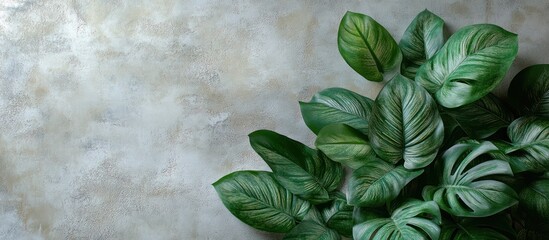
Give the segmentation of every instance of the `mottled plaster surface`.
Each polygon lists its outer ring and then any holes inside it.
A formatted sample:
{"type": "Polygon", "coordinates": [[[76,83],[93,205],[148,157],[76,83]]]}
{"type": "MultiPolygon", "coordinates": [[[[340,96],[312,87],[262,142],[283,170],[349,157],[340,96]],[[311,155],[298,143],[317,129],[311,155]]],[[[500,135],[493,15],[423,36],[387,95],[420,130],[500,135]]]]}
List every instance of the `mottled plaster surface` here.
{"type": "MultiPolygon", "coordinates": [[[[0,7],[0,239],[275,239],[281,237],[254,230],[241,223],[224,209],[210,183],[237,169],[268,169],[248,145],[247,134],[256,129],[271,129],[311,145],[313,137],[301,120],[297,100],[308,100],[316,91],[333,86],[345,87],[374,98],[382,85],[365,81],[350,69],[338,55],[336,37],[339,20],[347,10],[366,13],[378,20],[398,39],[414,15],[426,7],[446,20],[448,31],[452,32],[464,25],[485,22],[495,23],[519,34],[520,51],[511,76],[528,64],[547,63],[549,51],[548,4],[544,1],[396,1],[291,1],[243,0],[239,1],[173,0],[2,0],[0,7]]],[[[503,93],[510,76],[496,92],[503,93]]]]}

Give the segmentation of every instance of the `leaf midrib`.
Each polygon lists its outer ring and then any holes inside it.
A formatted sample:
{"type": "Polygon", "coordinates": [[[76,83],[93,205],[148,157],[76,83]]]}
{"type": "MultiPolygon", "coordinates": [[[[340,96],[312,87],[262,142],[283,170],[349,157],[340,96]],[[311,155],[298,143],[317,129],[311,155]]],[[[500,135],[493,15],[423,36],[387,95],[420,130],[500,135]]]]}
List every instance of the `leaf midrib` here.
{"type": "Polygon", "coordinates": [[[360,29],[354,19],[351,20],[360,37],[361,37],[364,43],[373,59],[377,69],[380,73],[384,73],[383,68],[382,70],[381,64],[379,60],[375,54],[367,40],[367,39],[360,30],[360,29]]]}

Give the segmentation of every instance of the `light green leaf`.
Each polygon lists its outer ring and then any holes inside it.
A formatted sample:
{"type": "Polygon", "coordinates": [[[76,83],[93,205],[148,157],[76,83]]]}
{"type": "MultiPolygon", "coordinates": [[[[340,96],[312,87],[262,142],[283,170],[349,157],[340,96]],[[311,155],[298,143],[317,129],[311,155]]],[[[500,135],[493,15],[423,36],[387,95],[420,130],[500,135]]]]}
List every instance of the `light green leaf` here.
{"type": "Polygon", "coordinates": [[[484,142],[480,143],[473,141],[468,141],[453,146],[444,153],[442,157],[443,164],[442,168],[443,172],[438,186],[426,186],[423,190],[423,198],[426,200],[433,200],[438,203],[441,209],[455,216],[468,217],[483,217],[495,214],[517,203],[517,194],[511,187],[502,182],[493,179],[493,175],[513,175],[512,170],[507,162],[500,160],[489,160],[476,164],[480,156],[489,152],[498,150],[496,146],[489,142],[484,142]]]}
{"type": "Polygon", "coordinates": [[[418,176],[424,171],[422,170],[408,170],[401,166],[395,166],[379,159],[375,158],[370,158],[362,167],[354,171],[349,181],[348,192],[349,204],[357,206],[373,207],[377,206],[381,206],[390,201],[396,198],[405,185],[418,176]]]}
{"type": "Polygon", "coordinates": [[[322,214],[323,218],[325,222],[328,227],[335,230],[340,234],[347,237],[352,237],[353,217],[353,213],[354,207],[347,204],[347,201],[342,193],[338,193],[340,194],[336,194],[334,200],[328,208],[323,209],[322,214]]]}
{"type": "Polygon", "coordinates": [[[519,196],[519,205],[521,209],[525,212],[528,219],[539,222],[545,222],[549,223],[549,179],[544,179],[542,180],[534,181],[520,191],[519,196]]]}
{"type": "Polygon", "coordinates": [[[260,171],[238,171],[225,176],[220,179],[213,184],[217,192],[223,203],[231,213],[243,222],[257,229],[272,232],[288,232],[301,221],[308,212],[311,207],[310,203],[299,198],[281,186],[275,179],[272,173],[260,171]]]}
{"type": "Polygon", "coordinates": [[[445,45],[440,49],[436,55],[421,66],[417,73],[415,80],[429,91],[441,105],[447,108],[453,108],[471,103],[481,98],[494,89],[502,80],[516,56],[518,49],[518,39],[516,34],[507,31],[497,26],[489,24],[478,24],[462,28],[449,38],[445,45]]]}
{"type": "Polygon", "coordinates": [[[401,69],[401,74],[409,78],[414,79],[418,68],[426,61],[435,55],[435,53],[444,45],[443,30],[444,21],[441,18],[427,10],[424,10],[415,17],[404,33],[399,43],[399,46],[402,51],[403,57],[401,69]]]}
{"type": "Polygon", "coordinates": [[[356,169],[363,165],[367,158],[374,157],[375,153],[373,149],[370,146],[366,136],[345,124],[333,124],[323,128],[318,135],[315,143],[316,147],[329,157],[333,161],[339,162],[354,169],[356,169]]]}
{"type": "MultiPolygon", "coordinates": [[[[530,117],[522,117],[512,122],[508,128],[508,136],[512,143],[513,147],[507,148],[506,153],[517,159],[521,165],[520,170],[526,170],[538,172],[549,171],[549,144],[549,120],[547,119],[532,116],[530,117]]],[[[519,164],[515,164],[519,168],[519,164]]]]}
{"type": "Polygon", "coordinates": [[[315,94],[309,103],[300,102],[301,113],[306,124],[315,134],[318,134],[322,128],[328,125],[337,123],[346,124],[358,130],[364,134],[368,134],[368,119],[370,116],[373,101],[352,91],[341,88],[329,88],[315,94]]]}
{"type": "Polygon", "coordinates": [[[492,93],[488,93],[486,96],[472,103],[455,108],[447,109],[443,111],[453,117],[464,131],[472,138],[479,139],[487,138],[495,133],[500,129],[508,126],[513,120],[513,116],[510,110],[492,93]]]}
{"type": "Polygon", "coordinates": [[[494,240],[505,240],[516,239],[516,235],[513,229],[511,219],[505,215],[500,214],[489,217],[483,218],[458,218],[451,221],[443,221],[443,225],[441,227],[441,231],[440,240],[467,240],[471,239],[494,240]]]}
{"type": "Polygon", "coordinates": [[[338,33],[338,49],[344,59],[348,64],[352,68],[358,73],[368,80],[379,82],[383,80],[383,74],[395,68],[400,64],[402,57],[401,52],[397,44],[386,29],[369,16],[358,13],[347,12],[341,21],[338,33]]]}
{"type": "Polygon", "coordinates": [[[520,71],[513,79],[508,89],[508,98],[511,105],[522,115],[537,115],[545,117],[549,117],[549,64],[539,64],[530,66],[520,71]]]}
{"type": "Polygon", "coordinates": [[[439,209],[436,203],[431,201],[427,202],[423,202],[418,200],[409,200],[393,211],[390,218],[378,218],[368,220],[353,227],[353,238],[359,240],[382,240],[393,239],[398,240],[403,239],[432,239],[434,240],[439,238],[440,230],[441,217],[439,209]]]}
{"type": "Polygon", "coordinates": [[[306,146],[301,143],[279,134],[268,130],[258,130],[249,135],[251,146],[263,159],[269,165],[280,184],[293,193],[314,203],[320,203],[330,201],[329,193],[335,190],[341,184],[343,177],[343,169],[341,165],[328,159],[322,154],[306,146]]]}
{"type": "Polygon", "coordinates": [[[395,164],[404,158],[404,167],[408,169],[413,169],[422,168],[430,164],[436,156],[438,149],[443,141],[444,127],[435,102],[425,90],[414,82],[398,74],[384,86],[375,101],[370,120],[370,132],[369,137],[371,145],[379,157],[386,161],[395,164]]]}
{"type": "Polygon", "coordinates": [[[294,229],[284,236],[283,240],[337,240],[341,239],[337,232],[321,224],[314,221],[303,221],[294,228],[294,229]]]}

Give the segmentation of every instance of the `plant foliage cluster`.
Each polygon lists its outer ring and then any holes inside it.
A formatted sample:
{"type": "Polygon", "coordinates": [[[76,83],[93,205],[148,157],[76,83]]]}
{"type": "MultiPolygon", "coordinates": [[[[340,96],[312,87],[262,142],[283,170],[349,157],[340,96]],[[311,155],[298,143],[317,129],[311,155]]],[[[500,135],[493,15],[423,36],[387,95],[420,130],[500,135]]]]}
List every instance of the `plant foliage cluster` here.
{"type": "Polygon", "coordinates": [[[370,17],[359,13],[347,12],[340,23],[338,34],[338,48],[343,58],[351,68],[368,80],[387,82],[375,100],[342,88],[329,88],[319,92],[308,102],[299,102],[305,124],[316,134],[315,149],[273,131],[259,130],[249,134],[251,146],[273,171],[238,171],[225,176],[213,184],[221,199],[230,212],[247,224],[259,230],[286,233],[284,239],[339,239],[343,236],[358,239],[542,239],[549,230],[549,65],[541,64],[525,68],[512,79],[505,102],[491,92],[503,79],[518,53],[518,36],[492,24],[480,24],[463,27],[446,40],[443,36],[443,19],[426,10],[416,16],[397,43],[384,27],[370,17]],[[352,174],[346,178],[344,168],[352,169],[352,174]]]}

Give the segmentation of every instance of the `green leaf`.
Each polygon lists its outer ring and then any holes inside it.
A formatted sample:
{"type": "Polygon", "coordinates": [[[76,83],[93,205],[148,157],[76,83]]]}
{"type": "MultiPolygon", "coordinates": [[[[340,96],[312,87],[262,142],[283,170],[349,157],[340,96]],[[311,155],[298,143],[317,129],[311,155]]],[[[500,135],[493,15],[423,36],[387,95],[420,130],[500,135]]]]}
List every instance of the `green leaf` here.
{"type": "Polygon", "coordinates": [[[342,194],[336,194],[335,198],[331,204],[328,208],[323,209],[322,214],[323,218],[325,222],[328,227],[335,230],[340,234],[347,237],[352,237],[353,218],[353,214],[354,206],[348,205],[344,195],[342,194]]]}
{"type": "Polygon", "coordinates": [[[368,80],[379,82],[383,80],[383,74],[395,68],[400,64],[402,57],[401,52],[397,44],[386,29],[369,16],[358,13],[347,12],[341,21],[338,33],[338,49],[344,59],[351,68],[368,80]]]}
{"type": "Polygon", "coordinates": [[[445,152],[442,157],[443,165],[443,172],[438,186],[426,186],[423,190],[423,198],[426,200],[433,200],[438,203],[441,209],[455,216],[468,217],[483,217],[495,214],[517,203],[518,196],[512,188],[504,183],[493,179],[493,175],[513,175],[512,170],[507,162],[500,160],[487,160],[476,164],[480,156],[489,152],[498,150],[496,146],[489,142],[484,142],[480,143],[473,141],[463,142],[465,143],[456,144],[445,152]]]}
{"type": "Polygon", "coordinates": [[[358,130],[364,134],[368,134],[368,119],[370,115],[373,102],[372,100],[349,90],[341,88],[329,88],[315,94],[309,103],[300,102],[301,113],[306,124],[315,134],[318,134],[322,128],[328,125],[337,123],[346,124],[358,130]]]}
{"type": "Polygon", "coordinates": [[[353,225],[357,225],[366,221],[378,218],[385,218],[390,216],[385,207],[378,207],[374,208],[368,207],[359,207],[355,206],[353,212],[353,225]]]}
{"type": "Polygon", "coordinates": [[[522,210],[527,214],[527,218],[534,221],[541,222],[549,222],[549,179],[543,179],[531,183],[526,187],[520,191],[519,196],[519,205],[522,210]]]}
{"type": "Polygon", "coordinates": [[[275,179],[272,173],[261,171],[238,171],[227,175],[216,181],[213,185],[226,208],[235,216],[243,222],[257,229],[272,232],[288,232],[301,221],[308,212],[311,206],[310,203],[299,198],[281,186],[275,179]]]}
{"type": "Polygon", "coordinates": [[[396,75],[392,80],[387,83],[376,98],[372,111],[372,115],[370,119],[370,132],[369,137],[371,145],[377,154],[384,160],[394,164],[404,158],[404,167],[408,169],[413,169],[422,168],[428,165],[433,161],[437,154],[438,149],[443,141],[444,127],[435,102],[425,90],[414,82],[400,75],[396,75]]]}
{"type": "Polygon", "coordinates": [[[330,229],[323,225],[313,221],[304,221],[299,224],[287,234],[282,238],[285,240],[337,240],[341,239],[337,232],[331,229],[330,229]]]}
{"type": "Polygon", "coordinates": [[[501,82],[513,61],[518,51],[518,39],[516,34],[507,31],[497,26],[489,24],[478,24],[462,28],[452,35],[436,55],[421,66],[416,75],[416,81],[430,92],[441,105],[447,108],[453,108],[474,102],[489,93],[501,82]]]}
{"type": "Polygon", "coordinates": [[[548,171],[549,169],[549,148],[549,120],[542,118],[532,116],[530,117],[522,117],[512,122],[508,128],[508,136],[512,142],[513,147],[507,148],[506,153],[518,159],[519,163],[525,166],[520,167],[521,170],[526,170],[539,172],[548,171]]]}
{"type": "Polygon", "coordinates": [[[400,207],[393,211],[390,218],[378,218],[368,220],[353,227],[353,235],[354,239],[382,240],[391,239],[438,239],[440,232],[441,215],[438,207],[436,203],[431,201],[427,202],[423,202],[418,200],[409,200],[402,204],[400,207]]]}
{"type": "Polygon", "coordinates": [[[318,203],[325,202],[330,200],[329,193],[335,190],[341,184],[343,177],[343,169],[341,165],[328,159],[323,155],[301,143],[279,134],[268,130],[258,130],[249,135],[251,146],[264,160],[272,170],[280,184],[293,193],[314,203],[318,203]]]}
{"type": "Polygon", "coordinates": [[[348,189],[349,199],[349,204],[357,206],[363,206],[368,207],[381,206],[390,201],[396,198],[405,185],[418,176],[424,171],[422,170],[408,170],[401,166],[393,166],[393,165],[376,158],[370,158],[362,167],[354,171],[349,181],[348,189]]]}
{"type": "Polygon", "coordinates": [[[549,117],[549,64],[539,64],[530,66],[520,71],[513,79],[508,89],[508,98],[510,103],[516,111],[523,115],[537,115],[545,117],[549,117]]]}
{"type": "Polygon", "coordinates": [[[441,227],[441,231],[440,240],[467,240],[472,239],[495,240],[515,239],[515,233],[513,229],[511,219],[507,216],[499,214],[490,217],[482,218],[459,218],[450,222],[451,221],[443,221],[443,225],[441,227]]]}
{"type": "Polygon", "coordinates": [[[510,110],[492,93],[488,93],[486,96],[472,103],[455,108],[447,109],[443,111],[453,117],[464,131],[472,138],[479,139],[487,138],[495,133],[500,129],[508,126],[513,120],[513,116],[510,110]]]}
{"type": "Polygon", "coordinates": [[[366,136],[360,132],[344,124],[333,124],[323,128],[318,135],[315,143],[316,147],[329,157],[333,161],[339,162],[354,169],[356,169],[363,165],[367,158],[374,157],[375,153],[373,149],[370,146],[366,136]]]}
{"type": "Polygon", "coordinates": [[[442,111],[440,113],[444,126],[444,140],[442,145],[439,151],[448,149],[452,146],[458,141],[463,138],[466,137],[466,134],[454,118],[447,113],[442,111]]]}
{"type": "Polygon", "coordinates": [[[404,33],[399,43],[399,46],[402,51],[403,59],[401,69],[401,74],[409,78],[414,79],[418,68],[426,61],[435,55],[435,53],[444,45],[443,30],[444,21],[441,18],[427,10],[424,10],[415,17],[404,33]]]}

